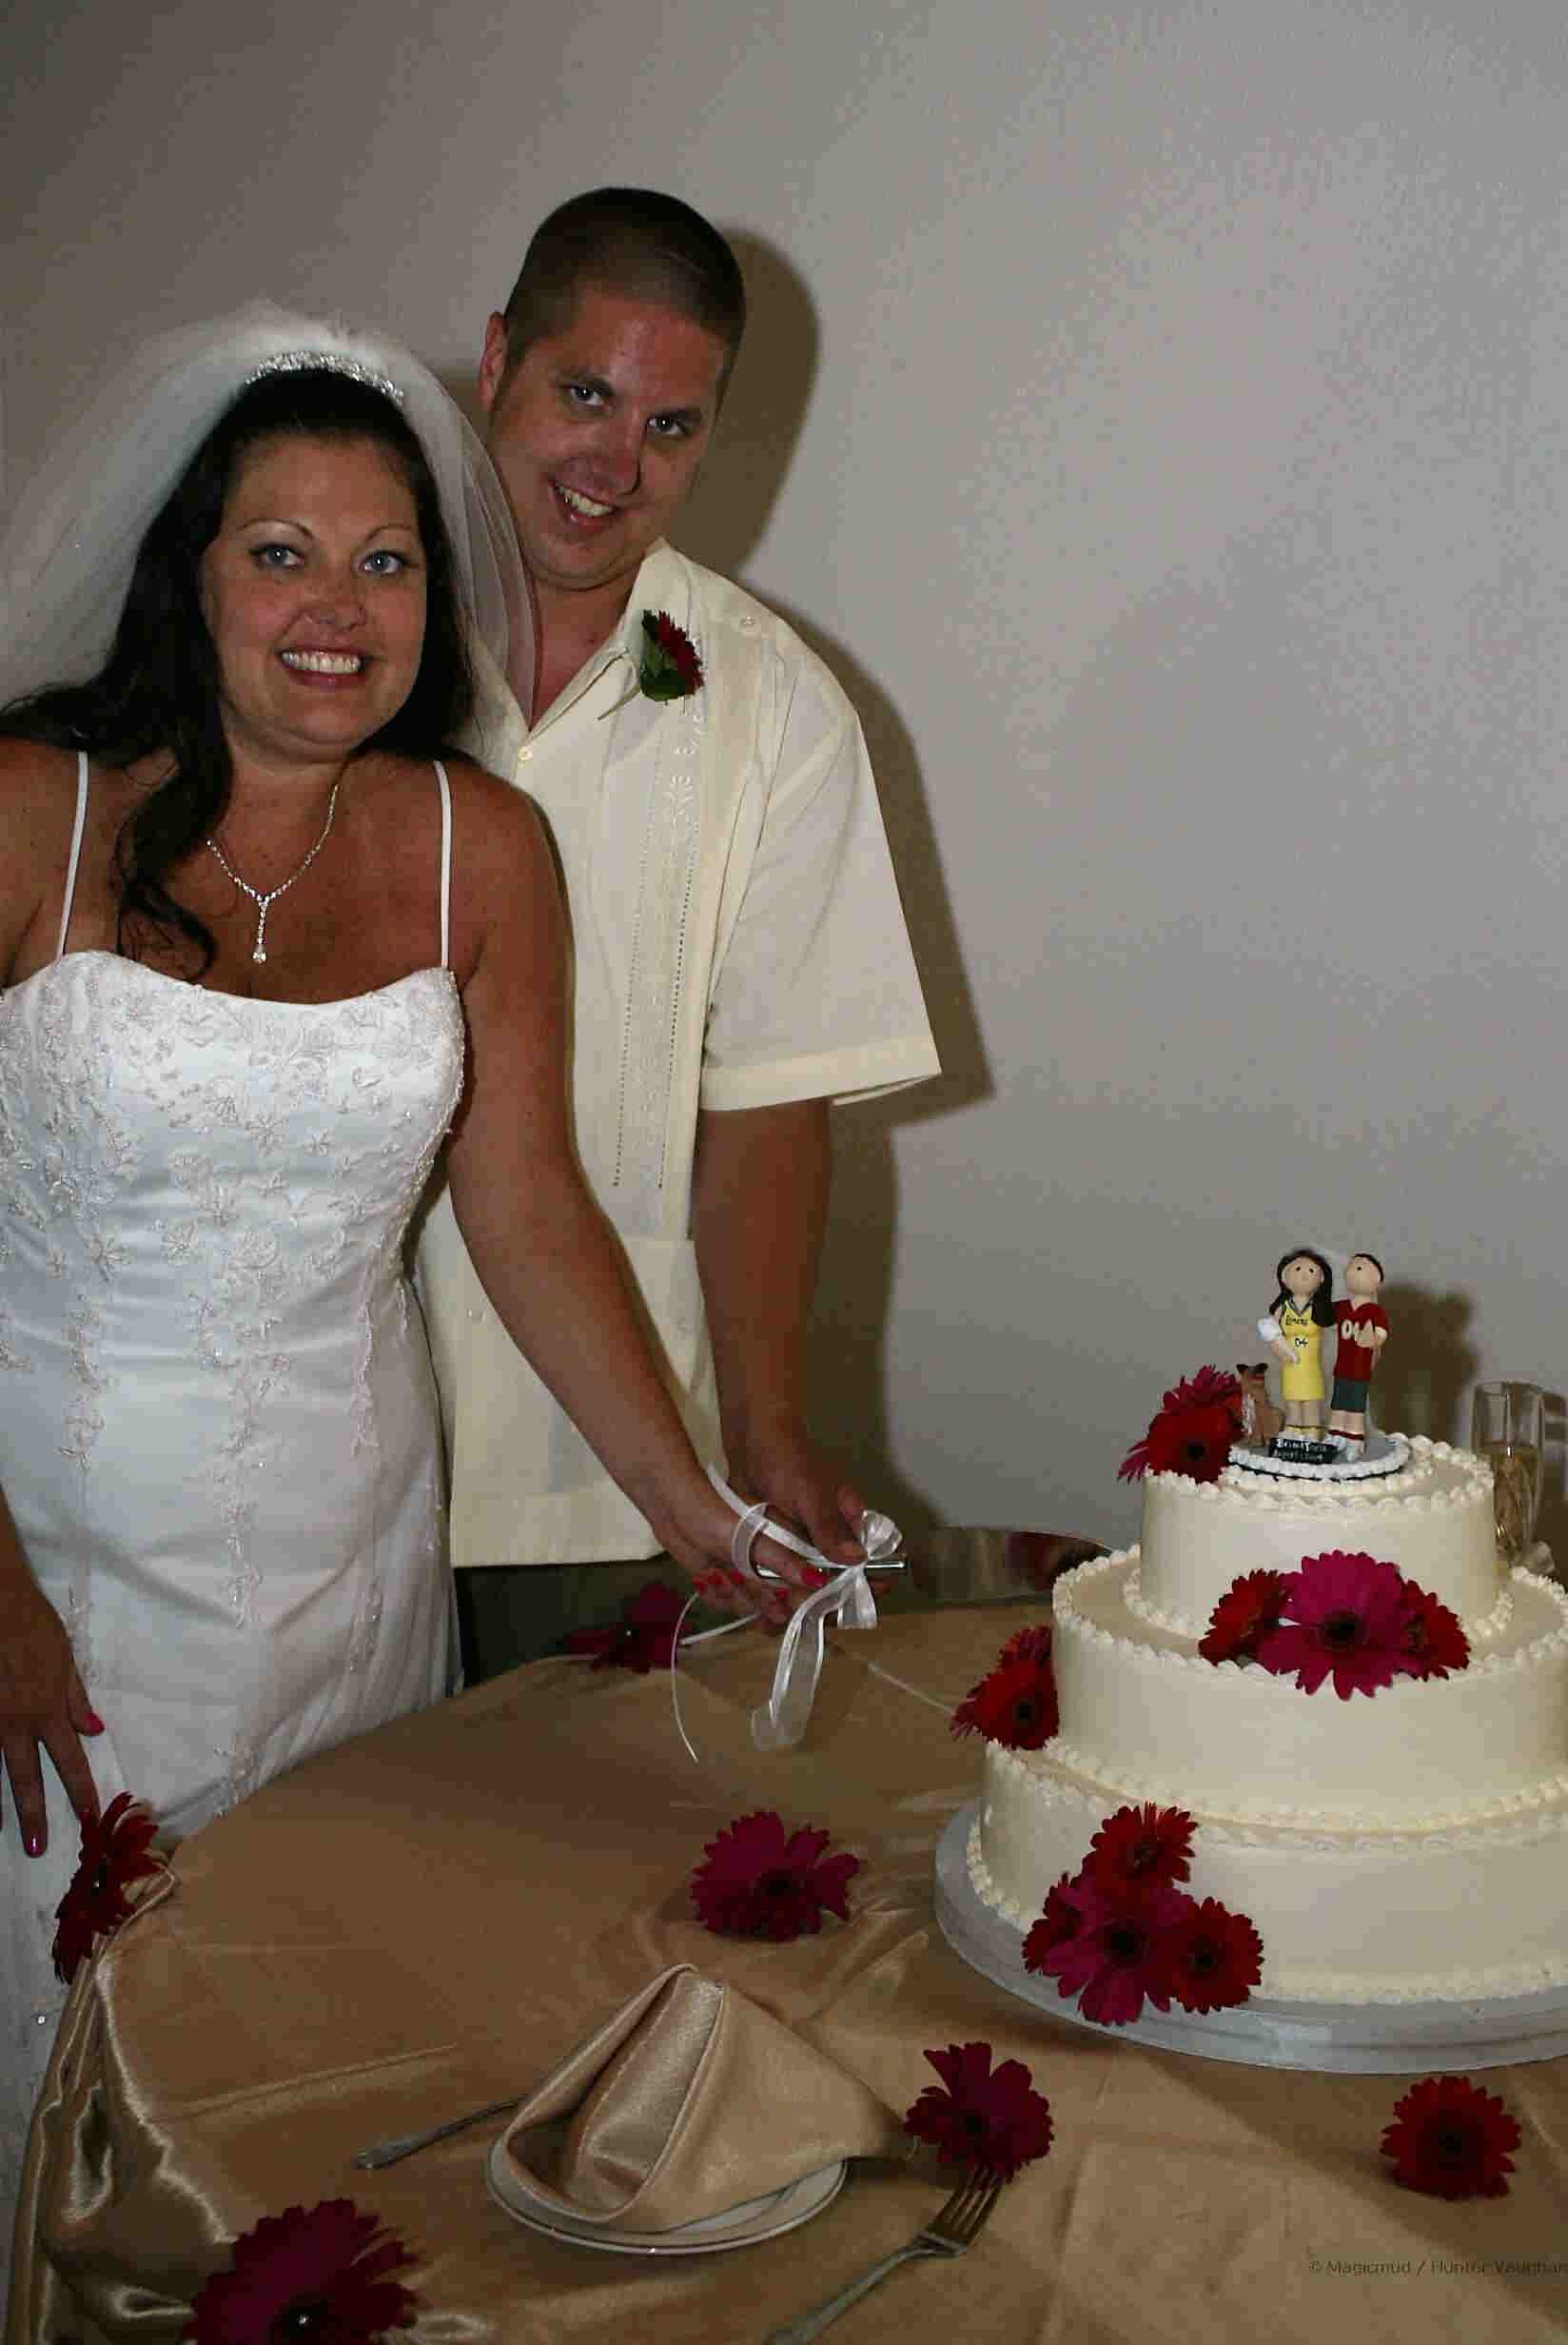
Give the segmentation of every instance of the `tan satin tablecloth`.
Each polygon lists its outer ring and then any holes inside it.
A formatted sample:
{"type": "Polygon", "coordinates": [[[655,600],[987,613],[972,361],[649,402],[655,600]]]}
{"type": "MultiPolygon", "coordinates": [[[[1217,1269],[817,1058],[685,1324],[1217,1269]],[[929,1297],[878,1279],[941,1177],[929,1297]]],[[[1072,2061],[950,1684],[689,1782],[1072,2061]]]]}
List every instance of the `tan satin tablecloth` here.
{"type": "Polygon", "coordinates": [[[1377,2150],[1401,2079],[1283,2074],[1149,2052],[1037,2013],[970,1972],[931,1921],[931,1848],[946,1820],[978,1789],[980,1749],[950,1735],[947,1713],[1023,1615],[995,1606],[887,1618],[873,1635],[836,1638],[806,1746],[766,1759],[750,1749],[747,1715],[767,1685],[773,1648],[749,1629],[695,1654],[683,1675],[685,1719],[704,1764],[693,1765],[674,1731],[667,1682],[549,1660],[304,1766],[186,1843],[174,1895],[128,1926],[73,1994],[39,2120],[9,2337],[13,2345],[172,2339],[228,2237],[291,2203],[349,2194],[418,2248],[419,2341],[657,2338],[661,2345],[755,2345],[919,2228],[947,2188],[932,2166],[858,2168],[835,2203],[800,2232],[733,2254],[651,2263],[557,2244],[512,2223],[487,2197],[481,2172],[499,2118],[375,2175],[355,2172],[354,2150],[529,2086],[597,2020],[666,1964],[691,1961],[804,2029],[901,2111],[931,2078],[921,2051],[979,2038],[1028,2062],[1056,2118],[1055,2149],[1011,2186],[968,2258],[903,2270],[846,2316],[834,2338],[996,2345],[1141,2345],[1160,2335],[1223,2344],[1560,2339],[1568,2320],[1568,2060],[1491,2074],[1525,2131],[1509,2197],[1450,2205],[1397,2188],[1377,2150]],[[850,1922],[784,1946],[724,1941],[695,1922],[685,1883],[706,1840],[738,1813],[766,1804],[860,1853],[850,1922]],[[872,1674],[872,1662],[939,1705],[872,1674]]]}

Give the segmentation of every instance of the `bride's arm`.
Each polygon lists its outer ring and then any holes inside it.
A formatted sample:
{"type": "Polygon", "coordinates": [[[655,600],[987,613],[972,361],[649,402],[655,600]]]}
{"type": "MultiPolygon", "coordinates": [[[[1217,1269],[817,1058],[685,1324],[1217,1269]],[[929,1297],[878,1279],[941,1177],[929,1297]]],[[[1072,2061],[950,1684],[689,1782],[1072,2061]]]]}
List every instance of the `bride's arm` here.
{"type": "MultiPolygon", "coordinates": [[[[87,1700],[64,1626],[33,1577],[4,1495],[0,1491],[0,1829],[17,1828],[29,1854],[42,1854],[47,1831],[41,1751],[48,1753],[81,1821],[89,1823],[97,1813],[96,1794],[80,1736],[103,1731],[87,1700]]],[[[0,979],[9,983],[18,969],[52,953],[53,937],[44,935],[50,917],[57,924],[71,826],[75,760],[57,751],[8,737],[0,739],[0,817],[9,843],[0,863],[0,979]]]]}
{"type": "MultiPolygon", "coordinates": [[[[694,1576],[728,1564],[735,1518],[703,1474],[643,1333],[613,1234],[583,1182],[573,1146],[566,1079],[567,1015],[563,921],[554,866],[533,805],[504,784],[468,771],[456,848],[476,925],[477,949],[462,992],[470,1043],[465,1097],[449,1145],[448,1174],[455,1213],[477,1272],[508,1332],[674,1559],[694,1576]]],[[[798,1586],[810,1585],[810,1573],[788,1550],[761,1538],[754,1555],[798,1586]]],[[[786,1607],[776,1590],[759,1607],[777,1613],[786,1607]]]]}

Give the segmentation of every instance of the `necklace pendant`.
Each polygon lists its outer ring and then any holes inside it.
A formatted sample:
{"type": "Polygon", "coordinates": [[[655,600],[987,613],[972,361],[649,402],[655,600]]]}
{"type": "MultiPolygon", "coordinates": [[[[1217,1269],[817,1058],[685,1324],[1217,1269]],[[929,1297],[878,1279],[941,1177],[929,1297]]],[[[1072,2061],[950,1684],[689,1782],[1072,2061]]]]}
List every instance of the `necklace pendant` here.
{"type": "Polygon", "coordinates": [[[268,956],[265,947],[259,946],[253,950],[252,960],[256,963],[265,963],[268,956]]]}

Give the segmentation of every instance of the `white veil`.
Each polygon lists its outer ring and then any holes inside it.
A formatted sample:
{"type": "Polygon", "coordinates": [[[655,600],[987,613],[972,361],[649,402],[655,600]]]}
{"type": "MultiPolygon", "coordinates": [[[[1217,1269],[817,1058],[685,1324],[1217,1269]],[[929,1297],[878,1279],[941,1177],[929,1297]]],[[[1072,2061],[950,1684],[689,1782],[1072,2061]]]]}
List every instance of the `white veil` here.
{"type": "Polygon", "coordinates": [[[106,660],[143,537],[206,435],[251,379],[283,366],[323,364],[392,391],[430,462],[453,549],[461,607],[472,638],[490,657],[474,659],[478,753],[484,757],[500,719],[500,678],[531,670],[531,601],[504,494],[478,437],[433,374],[407,351],[382,333],[294,314],[260,302],[215,321],[175,331],[147,345],[96,394],[48,453],[0,532],[0,704],[46,685],[86,681],[106,660]]]}

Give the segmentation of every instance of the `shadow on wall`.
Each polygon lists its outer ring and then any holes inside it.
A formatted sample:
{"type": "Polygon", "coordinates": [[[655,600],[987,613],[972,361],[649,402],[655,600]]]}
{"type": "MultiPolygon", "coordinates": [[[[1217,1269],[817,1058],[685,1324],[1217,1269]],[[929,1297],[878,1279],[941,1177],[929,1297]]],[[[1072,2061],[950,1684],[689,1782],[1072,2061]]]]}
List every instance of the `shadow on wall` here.
{"type": "MultiPolygon", "coordinates": [[[[939,858],[915,746],[894,704],[843,645],[764,588],[759,596],[799,633],[840,682],[864,725],[911,941],[944,1072],[931,1082],[834,1112],[834,1173],[816,1306],[809,1337],[806,1377],[813,1429],[839,1455],[870,1502],[890,1511],[909,1534],[932,1527],[930,1504],[894,1466],[895,1432],[888,1420],[885,1342],[892,1282],[898,1199],[892,1134],[896,1127],[948,1113],[990,1096],[992,1087],[939,858]]],[[[821,332],[810,291],[786,257],[759,239],[727,228],[748,286],[748,326],[716,441],[679,522],[679,542],[694,558],[729,576],[744,576],[784,487],[817,379],[821,332]]]]}
{"type": "Polygon", "coordinates": [[[1371,1396],[1373,1421],[1382,1428],[1469,1446],[1468,1392],[1477,1373],[1478,1358],[1466,1333],[1475,1310],[1471,1297],[1459,1292],[1438,1295],[1409,1285],[1386,1285],[1379,1297],[1390,1321],[1389,1339],[1380,1359],[1371,1396]]]}

